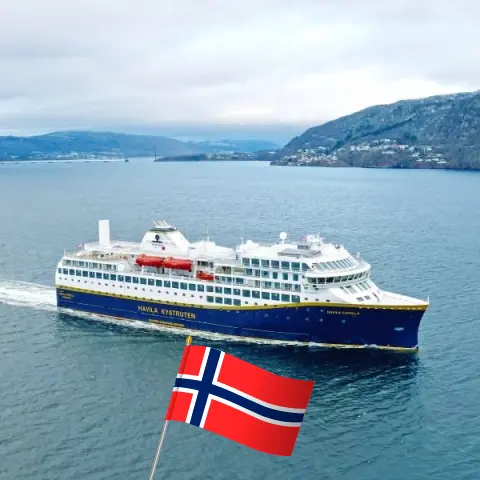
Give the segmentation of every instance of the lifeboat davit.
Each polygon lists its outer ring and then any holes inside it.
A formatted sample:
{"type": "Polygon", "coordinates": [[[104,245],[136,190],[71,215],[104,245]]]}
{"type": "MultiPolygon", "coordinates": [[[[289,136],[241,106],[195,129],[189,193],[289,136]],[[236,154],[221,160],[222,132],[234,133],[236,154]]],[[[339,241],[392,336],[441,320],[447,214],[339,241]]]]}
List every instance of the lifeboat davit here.
{"type": "Polygon", "coordinates": [[[190,260],[174,258],[173,257],[169,257],[164,259],[163,267],[166,268],[184,270],[191,271],[192,269],[192,263],[190,260]]]}
{"type": "Polygon", "coordinates": [[[214,279],[214,275],[206,272],[200,271],[198,271],[196,275],[197,279],[202,280],[213,281],[214,279]]]}
{"type": "Polygon", "coordinates": [[[165,259],[161,257],[152,256],[144,255],[142,254],[137,257],[135,261],[137,265],[142,266],[146,266],[151,267],[160,268],[164,267],[164,263],[165,259]]]}

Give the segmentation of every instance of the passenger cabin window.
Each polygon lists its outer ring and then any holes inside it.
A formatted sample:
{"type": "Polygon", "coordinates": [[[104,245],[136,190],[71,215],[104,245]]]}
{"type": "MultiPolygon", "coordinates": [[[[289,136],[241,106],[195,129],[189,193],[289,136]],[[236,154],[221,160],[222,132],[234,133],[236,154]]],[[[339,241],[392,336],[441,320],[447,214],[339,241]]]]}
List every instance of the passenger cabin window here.
{"type": "Polygon", "coordinates": [[[248,258],[242,258],[242,262],[243,266],[250,266],[250,259],[248,258]]]}
{"type": "Polygon", "coordinates": [[[290,262],[283,262],[282,260],[281,265],[282,269],[290,270],[288,269],[290,269],[290,262]]]}
{"type": "Polygon", "coordinates": [[[278,269],[280,266],[280,265],[279,261],[272,260],[271,263],[271,267],[274,268],[278,269]]]}
{"type": "Polygon", "coordinates": [[[270,264],[270,261],[268,260],[264,260],[262,259],[261,263],[263,268],[269,268],[270,264]]]}
{"type": "Polygon", "coordinates": [[[255,267],[257,267],[261,264],[260,263],[259,259],[251,259],[251,265],[255,267]]]}

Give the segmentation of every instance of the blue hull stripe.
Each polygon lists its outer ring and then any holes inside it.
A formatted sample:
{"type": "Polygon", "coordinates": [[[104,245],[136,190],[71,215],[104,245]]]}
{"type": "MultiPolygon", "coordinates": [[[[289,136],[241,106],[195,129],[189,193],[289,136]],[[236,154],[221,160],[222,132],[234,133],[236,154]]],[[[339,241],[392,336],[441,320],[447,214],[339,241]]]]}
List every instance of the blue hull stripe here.
{"type": "Polygon", "coordinates": [[[112,296],[81,290],[57,287],[57,307],[119,318],[157,323],[167,327],[185,328],[242,337],[251,337],[287,341],[308,342],[346,346],[371,346],[400,349],[416,349],[418,345],[418,330],[425,308],[369,308],[366,304],[361,307],[335,304],[303,305],[268,308],[263,306],[256,308],[241,309],[233,306],[229,309],[221,309],[183,305],[175,305],[128,297],[112,296]]]}

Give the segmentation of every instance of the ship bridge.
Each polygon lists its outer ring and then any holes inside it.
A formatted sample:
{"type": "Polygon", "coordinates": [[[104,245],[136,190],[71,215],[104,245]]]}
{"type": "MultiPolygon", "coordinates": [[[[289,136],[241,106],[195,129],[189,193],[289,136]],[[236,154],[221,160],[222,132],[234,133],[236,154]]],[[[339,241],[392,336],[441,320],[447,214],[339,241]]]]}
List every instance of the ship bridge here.
{"type": "Polygon", "coordinates": [[[185,237],[176,227],[164,221],[156,221],[151,229],[145,233],[140,245],[142,251],[157,251],[161,252],[170,250],[187,253],[190,246],[190,242],[185,237]]]}

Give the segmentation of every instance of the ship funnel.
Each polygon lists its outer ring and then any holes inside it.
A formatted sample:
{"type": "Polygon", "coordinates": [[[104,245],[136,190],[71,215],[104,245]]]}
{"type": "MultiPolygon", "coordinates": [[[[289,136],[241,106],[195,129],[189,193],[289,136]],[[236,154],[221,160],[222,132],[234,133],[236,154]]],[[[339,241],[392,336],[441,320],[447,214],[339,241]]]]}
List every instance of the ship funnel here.
{"type": "Polygon", "coordinates": [[[109,220],[99,220],[99,242],[100,246],[104,246],[105,247],[110,245],[110,231],[109,220]]]}

